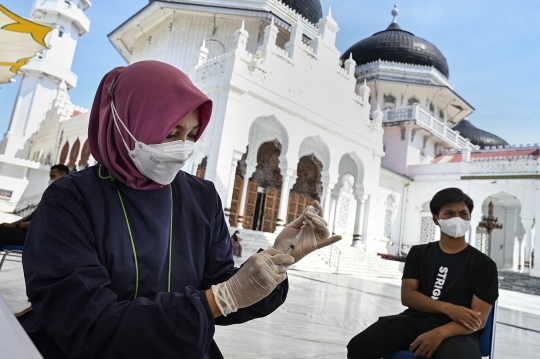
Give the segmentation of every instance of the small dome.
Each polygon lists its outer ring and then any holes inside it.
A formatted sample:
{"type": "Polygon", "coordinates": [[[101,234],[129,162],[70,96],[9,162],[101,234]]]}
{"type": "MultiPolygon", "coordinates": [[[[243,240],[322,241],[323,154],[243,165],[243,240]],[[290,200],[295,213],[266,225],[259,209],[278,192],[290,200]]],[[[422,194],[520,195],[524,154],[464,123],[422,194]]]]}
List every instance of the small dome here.
{"type": "Polygon", "coordinates": [[[386,29],[358,42],[352,46],[345,52],[341,58],[344,62],[351,54],[358,66],[373,62],[379,60],[427,66],[433,66],[447,78],[449,77],[449,69],[446,58],[436,46],[426,40],[416,36],[410,32],[401,29],[395,19],[398,14],[398,10],[396,6],[392,12],[394,20],[386,29]]]}
{"type": "Polygon", "coordinates": [[[290,7],[308,20],[314,24],[318,23],[321,18],[323,17],[322,8],[321,4],[319,0],[280,0],[281,2],[290,7]]]}
{"type": "Polygon", "coordinates": [[[509,145],[506,141],[499,137],[486,131],[479,129],[470,123],[470,121],[466,118],[465,118],[453,126],[452,129],[460,132],[460,135],[468,139],[475,145],[477,145],[484,149],[487,146],[504,146],[509,145]]]}

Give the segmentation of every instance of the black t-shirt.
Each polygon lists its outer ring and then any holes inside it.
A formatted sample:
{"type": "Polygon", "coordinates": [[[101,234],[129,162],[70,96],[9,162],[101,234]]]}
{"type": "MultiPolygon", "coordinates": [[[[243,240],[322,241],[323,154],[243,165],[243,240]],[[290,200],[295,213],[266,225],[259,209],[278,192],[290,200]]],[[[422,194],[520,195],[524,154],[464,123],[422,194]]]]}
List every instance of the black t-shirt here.
{"type": "MultiPolygon", "coordinates": [[[[438,241],[426,244],[413,246],[407,256],[402,279],[419,279],[419,286],[418,291],[434,299],[461,306],[471,308],[471,304],[473,295],[486,302],[493,305],[498,297],[498,274],[496,265],[493,260],[470,245],[460,252],[453,254],[448,254],[442,251],[438,241]]],[[[404,313],[418,315],[434,316],[432,314],[419,312],[408,308],[404,313]]],[[[449,318],[442,314],[441,319],[449,318]]]]}

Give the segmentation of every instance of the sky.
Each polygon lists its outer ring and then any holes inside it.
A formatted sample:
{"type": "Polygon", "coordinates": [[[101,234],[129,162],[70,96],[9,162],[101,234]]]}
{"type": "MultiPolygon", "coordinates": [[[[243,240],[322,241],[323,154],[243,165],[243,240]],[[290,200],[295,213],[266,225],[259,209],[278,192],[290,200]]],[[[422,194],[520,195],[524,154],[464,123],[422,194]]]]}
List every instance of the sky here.
{"type": "MultiPolygon", "coordinates": [[[[537,17],[540,10],[540,0],[503,1],[499,0],[451,0],[444,1],[422,0],[399,1],[398,22],[401,28],[429,41],[438,47],[446,57],[450,68],[450,81],[454,86],[454,90],[477,110],[468,119],[476,126],[500,136],[511,144],[540,143],[540,22],[537,17]]],[[[92,7],[85,12],[91,21],[90,31],[79,39],[72,69],[79,76],[77,87],[69,92],[72,102],[87,109],[91,107],[96,88],[104,74],[114,67],[127,65],[107,39],[107,35],[148,3],[148,0],[95,0],[92,7]]],[[[324,14],[332,7],[332,14],[341,29],[338,35],[336,46],[342,53],[355,43],[387,27],[392,20],[391,11],[395,2],[387,0],[321,0],[324,14]]],[[[19,81],[0,86],[0,134],[6,133],[19,85],[19,81]]],[[[33,0],[2,0],[1,4],[21,16],[29,16],[33,0]]]]}

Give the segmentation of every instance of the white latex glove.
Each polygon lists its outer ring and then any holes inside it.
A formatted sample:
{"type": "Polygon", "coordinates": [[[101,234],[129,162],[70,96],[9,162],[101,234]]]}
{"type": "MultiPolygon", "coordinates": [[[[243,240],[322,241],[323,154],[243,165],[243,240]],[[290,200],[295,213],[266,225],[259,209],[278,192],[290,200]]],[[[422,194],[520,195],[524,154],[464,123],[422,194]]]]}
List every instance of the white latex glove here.
{"type": "Polygon", "coordinates": [[[309,207],[295,220],[286,226],[276,238],[273,248],[280,250],[282,252],[287,253],[289,249],[294,242],[297,235],[302,231],[299,242],[295,246],[290,254],[295,258],[295,263],[315,250],[328,246],[342,239],[341,235],[331,236],[327,223],[322,217],[322,209],[319,202],[315,201],[313,205],[319,212],[318,215],[309,211],[309,207]]]}
{"type": "Polygon", "coordinates": [[[288,266],[294,263],[293,257],[275,249],[271,248],[252,256],[246,261],[236,274],[227,281],[211,287],[217,305],[224,316],[243,308],[253,305],[266,297],[275,289],[277,285],[284,281],[287,277],[286,271],[288,266]]]}

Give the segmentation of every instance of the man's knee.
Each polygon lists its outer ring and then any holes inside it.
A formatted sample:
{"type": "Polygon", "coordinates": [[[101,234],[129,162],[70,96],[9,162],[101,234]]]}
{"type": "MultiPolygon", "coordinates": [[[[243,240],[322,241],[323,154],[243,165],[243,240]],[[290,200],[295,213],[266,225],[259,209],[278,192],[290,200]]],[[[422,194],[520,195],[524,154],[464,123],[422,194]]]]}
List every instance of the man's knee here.
{"type": "Polygon", "coordinates": [[[440,359],[453,359],[457,358],[464,359],[481,359],[481,354],[478,340],[475,336],[471,335],[467,335],[463,336],[458,336],[449,338],[444,340],[439,347],[435,353],[435,358],[440,359]]]}
{"type": "Polygon", "coordinates": [[[379,353],[377,353],[377,349],[374,345],[373,339],[365,331],[360,333],[354,337],[350,340],[347,346],[347,359],[379,359],[380,357],[379,353]]]}

